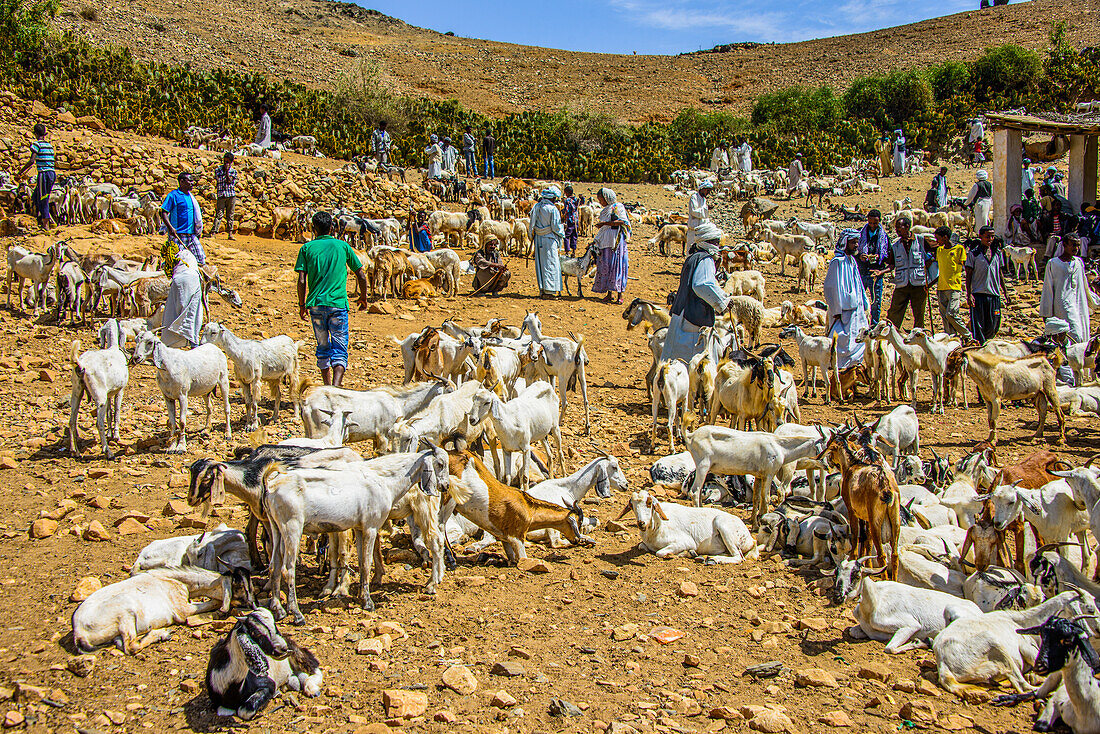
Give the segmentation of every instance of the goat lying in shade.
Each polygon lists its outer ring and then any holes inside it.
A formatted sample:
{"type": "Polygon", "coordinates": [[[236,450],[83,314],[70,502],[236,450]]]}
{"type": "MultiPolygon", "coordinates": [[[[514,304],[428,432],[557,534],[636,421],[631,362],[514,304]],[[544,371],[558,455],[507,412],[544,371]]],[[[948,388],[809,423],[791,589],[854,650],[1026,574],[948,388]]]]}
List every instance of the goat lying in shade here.
{"type": "Polygon", "coordinates": [[[631,499],[617,519],[622,519],[630,510],[634,512],[641,535],[641,547],[663,559],[681,556],[695,557],[706,556],[708,563],[738,564],[747,557],[754,559],[759,557],[755,540],[741,520],[733,515],[717,509],[687,507],[673,503],[660,503],[645,491],[632,493],[631,499]]]}
{"type": "Polygon", "coordinates": [[[227,637],[219,641],[211,650],[206,676],[206,682],[211,701],[220,716],[234,715],[246,720],[254,718],[270,701],[283,685],[313,698],[319,695],[324,676],[312,652],[280,634],[270,611],[261,608],[238,621],[227,637]]]}

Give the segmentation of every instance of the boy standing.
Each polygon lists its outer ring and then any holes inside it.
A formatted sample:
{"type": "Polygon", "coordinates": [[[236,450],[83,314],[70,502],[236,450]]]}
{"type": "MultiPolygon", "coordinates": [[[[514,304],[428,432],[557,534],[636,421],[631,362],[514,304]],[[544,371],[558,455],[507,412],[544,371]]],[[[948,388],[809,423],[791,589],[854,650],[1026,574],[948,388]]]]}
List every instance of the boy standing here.
{"type": "Polygon", "coordinates": [[[51,222],[49,207],[49,197],[56,180],[54,165],[55,154],[52,144],[46,140],[46,126],[42,123],[37,123],[33,129],[36,140],[30,147],[31,157],[16,176],[17,180],[22,178],[31,165],[35,165],[37,170],[37,176],[35,188],[32,197],[32,201],[40,226],[45,229],[51,222]]]}
{"type": "Polygon", "coordinates": [[[934,231],[938,273],[937,291],[939,310],[946,332],[967,338],[971,332],[961,318],[960,312],[962,300],[962,281],[966,256],[966,247],[960,242],[951,242],[951,229],[943,225],[934,231]]]}

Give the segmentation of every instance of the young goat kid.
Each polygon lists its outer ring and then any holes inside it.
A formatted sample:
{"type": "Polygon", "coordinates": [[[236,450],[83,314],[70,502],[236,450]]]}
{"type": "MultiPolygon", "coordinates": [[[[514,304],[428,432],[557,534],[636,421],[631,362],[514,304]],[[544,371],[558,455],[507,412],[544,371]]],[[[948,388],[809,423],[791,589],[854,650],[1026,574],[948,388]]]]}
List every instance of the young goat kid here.
{"type": "Polygon", "coordinates": [[[122,349],[123,335],[116,321],[112,319],[104,325],[107,335],[107,343],[103,349],[86,351],[79,355],[80,341],[74,340],[71,347],[70,358],[72,365],[72,391],[70,399],[69,447],[71,456],[79,456],[79,433],[77,419],[80,405],[85,393],[96,406],[96,422],[104,457],[110,459],[115,456],[108,445],[108,432],[115,441],[119,440],[120,411],[125,388],[128,382],[127,358],[122,349]]]}

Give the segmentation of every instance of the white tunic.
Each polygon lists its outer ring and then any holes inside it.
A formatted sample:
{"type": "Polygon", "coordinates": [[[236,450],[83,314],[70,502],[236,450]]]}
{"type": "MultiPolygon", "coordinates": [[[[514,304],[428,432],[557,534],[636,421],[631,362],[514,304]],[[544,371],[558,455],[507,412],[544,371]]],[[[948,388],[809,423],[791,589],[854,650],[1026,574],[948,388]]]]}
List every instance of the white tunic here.
{"type": "Polygon", "coordinates": [[[828,307],[827,316],[830,334],[837,333],[837,367],[841,370],[863,361],[865,345],[854,337],[862,330],[869,327],[867,313],[868,305],[866,292],[863,287],[858,265],[854,257],[838,253],[830,262],[824,282],[824,295],[828,307]],[[841,319],[834,324],[834,317],[838,315],[841,319]]]}
{"type": "Polygon", "coordinates": [[[725,168],[729,167],[729,159],[727,151],[720,147],[716,147],[712,153],[710,168],[711,172],[717,172],[721,168],[725,168]]]}
{"type": "Polygon", "coordinates": [[[1073,257],[1068,263],[1057,257],[1047,260],[1040,304],[1040,317],[1045,318],[1056,317],[1065,320],[1070,326],[1070,335],[1073,342],[1084,342],[1090,338],[1090,309],[1100,306],[1100,299],[1088,287],[1083,268],[1082,260],[1078,257],[1073,257]]]}
{"type": "Polygon", "coordinates": [[[178,261],[173,271],[168,296],[164,306],[162,340],[167,347],[181,348],[198,345],[203,324],[202,313],[202,287],[196,259],[190,251],[181,248],[178,254],[178,261]]]}
{"type": "Polygon", "coordinates": [[[686,245],[689,249],[695,243],[697,239],[694,232],[694,228],[705,222],[709,221],[709,208],[706,199],[697,191],[690,196],[688,207],[688,218],[686,240],[686,245]]]}

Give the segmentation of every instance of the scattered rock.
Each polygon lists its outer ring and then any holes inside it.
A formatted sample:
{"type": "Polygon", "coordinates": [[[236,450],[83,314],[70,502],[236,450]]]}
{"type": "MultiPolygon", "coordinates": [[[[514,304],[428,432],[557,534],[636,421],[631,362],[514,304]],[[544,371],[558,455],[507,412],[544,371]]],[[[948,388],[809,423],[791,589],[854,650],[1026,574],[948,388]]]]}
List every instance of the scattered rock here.
{"type": "Polygon", "coordinates": [[[649,633],[649,637],[656,640],[662,644],[669,644],[683,638],[686,635],[683,631],[673,628],[665,626],[657,626],[649,633]]]}
{"type": "Polygon", "coordinates": [[[16,710],[11,710],[6,713],[3,720],[3,726],[6,728],[11,728],[21,726],[25,721],[23,714],[16,710]]]}
{"type": "Polygon", "coordinates": [[[850,716],[844,710],[835,710],[822,714],[818,719],[820,722],[832,727],[853,727],[854,723],[850,716]]]}
{"type": "Polygon", "coordinates": [[[101,131],[105,130],[106,126],[97,116],[87,115],[76,118],[76,123],[83,126],[94,130],[101,131]]]}
{"type": "Polygon", "coordinates": [[[890,677],[890,671],[883,665],[875,663],[870,663],[861,666],[858,672],[858,677],[860,678],[879,681],[885,683],[890,677]]]}
{"type": "Polygon", "coordinates": [[[517,700],[506,691],[500,690],[495,693],[491,700],[491,705],[496,708],[511,708],[517,704],[517,700]]]}
{"type": "Polygon", "coordinates": [[[933,706],[928,701],[921,699],[908,702],[902,706],[899,712],[899,716],[903,719],[908,720],[921,725],[928,725],[936,723],[936,712],[933,706]]]}
{"type": "Polygon", "coordinates": [[[74,675],[81,678],[86,677],[94,670],[96,663],[96,655],[92,654],[84,654],[69,659],[65,667],[74,675]]]}
{"type": "Polygon", "coordinates": [[[941,713],[936,723],[940,727],[949,731],[958,731],[974,727],[974,721],[964,715],[953,713],[941,713]]]}
{"type": "Polygon", "coordinates": [[[444,709],[437,712],[433,715],[433,720],[437,722],[448,723],[453,723],[458,720],[456,716],[453,712],[444,709]]]}
{"type": "Polygon", "coordinates": [[[688,668],[697,668],[702,664],[699,656],[692,654],[686,654],[682,662],[683,667],[688,668]]]}
{"type": "Polygon", "coordinates": [[[532,653],[528,650],[519,646],[512,646],[508,652],[509,656],[516,657],[527,660],[532,659],[532,653]]]}
{"type": "Polygon", "coordinates": [[[383,703],[387,718],[407,719],[421,716],[427,711],[427,694],[422,691],[410,691],[394,689],[385,689],[383,693],[383,703]]]}
{"type": "Polygon", "coordinates": [[[549,715],[556,717],[578,717],[583,715],[583,711],[579,707],[572,703],[559,698],[551,699],[549,706],[549,715]]]}
{"type": "Polygon", "coordinates": [[[58,114],[56,118],[56,122],[63,124],[76,124],[76,119],[71,112],[67,111],[58,114]]]}
{"type": "Polygon", "coordinates": [[[605,526],[605,531],[615,533],[622,532],[628,532],[628,528],[621,523],[614,520],[609,520],[605,526]]]}
{"type": "Polygon", "coordinates": [[[39,518],[32,523],[30,530],[30,537],[39,539],[48,537],[54,534],[58,528],[58,522],[50,518],[39,518]]]}
{"type": "Polygon", "coordinates": [[[395,311],[392,305],[387,302],[373,302],[368,308],[368,313],[371,314],[394,315],[395,311]]]}
{"type": "Polygon", "coordinates": [[[190,506],[184,500],[169,500],[166,504],[162,511],[162,515],[169,517],[189,514],[191,510],[190,506]]]}
{"type": "Polygon", "coordinates": [[[639,629],[639,625],[632,623],[627,623],[615,628],[612,632],[612,639],[616,641],[625,641],[634,637],[637,633],[639,629]]]}
{"type": "Polygon", "coordinates": [[[97,520],[93,520],[84,531],[82,536],[84,540],[95,541],[105,541],[110,540],[110,536],[106,528],[97,520]]]}
{"type": "Polygon", "coordinates": [[[369,638],[359,640],[356,646],[356,653],[362,655],[381,655],[384,651],[384,643],[378,638],[369,638]]]}
{"type": "Polygon", "coordinates": [[[477,687],[477,680],[471,672],[466,666],[458,665],[452,665],[443,672],[442,677],[442,682],[449,688],[461,695],[469,695],[476,691],[477,687]]]}
{"type": "Polygon", "coordinates": [[[48,383],[53,383],[57,378],[58,374],[56,371],[47,369],[42,369],[38,371],[37,378],[40,381],[48,383]]]}
{"type": "Polygon", "coordinates": [[[834,675],[830,672],[821,668],[808,668],[795,671],[795,682],[797,686],[804,687],[820,687],[834,688],[839,687],[834,675]]]}
{"type": "Polygon", "coordinates": [[[680,597],[689,598],[698,596],[699,592],[698,586],[694,583],[689,581],[680,582],[677,593],[680,597]]]}
{"type": "Polygon", "coordinates": [[[98,509],[108,509],[112,507],[113,503],[113,498],[105,495],[97,495],[91,499],[88,503],[90,506],[98,509]]]}
{"type": "Polygon", "coordinates": [[[198,693],[200,689],[199,683],[194,678],[185,678],[180,683],[179,687],[182,692],[190,695],[194,695],[198,693]]]}
{"type": "Polygon", "coordinates": [[[940,697],[942,694],[939,688],[928,680],[922,678],[917,680],[916,685],[916,692],[926,695],[936,697],[940,697]]]}
{"type": "Polygon", "coordinates": [[[526,671],[524,667],[521,663],[514,661],[499,661],[490,669],[490,674],[494,675],[510,677],[515,677],[524,675],[526,671]]]}
{"type": "Polygon", "coordinates": [[[110,468],[102,467],[96,467],[88,470],[87,474],[88,478],[95,479],[110,477],[113,473],[110,468]]]}
{"type": "Polygon", "coordinates": [[[784,668],[782,662],[778,661],[772,661],[766,663],[750,666],[743,671],[743,676],[750,676],[756,678],[769,678],[777,676],[784,668]]]}
{"type": "Polygon", "coordinates": [[[518,569],[533,574],[544,574],[549,573],[550,569],[548,565],[542,560],[531,558],[520,559],[517,565],[518,569]]]}
{"type": "Polygon", "coordinates": [[[639,734],[639,731],[635,728],[626,723],[614,721],[610,724],[607,730],[607,734],[639,734]]]}
{"type": "Polygon", "coordinates": [[[708,713],[708,718],[730,721],[739,721],[745,718],[740,712],[725,706],[720,706],[711,709],[708,713]]]}
{"type": "Polygon", "coordinates": [[[88,598],[92,593],[102,588],[102,584],[98,577],[93,576],[89,576],[81,579],[70,596],[70,601],[75,602],[81,602],[88,598]]]}
{"type": "Polygon", "coordinates": [[[767,734],[776,734],[779,732],[795,732],[793,721],[788,716],[780,712],[770,709],[765,708],[758,712],[753,718],[749,720],[749,727],[756,731],[764,732],[767,734]]]}
{"type": "Polygon", "coordinates": [[[821,632],[826,630],[830,627],[828,621],[820,617],[799,618],[797,628],[800,630],[811,630],[821,632]]]}
{"type": "Polygon", "coordinates": [[[121,520],[117,525],[117,529],[120,535],[128,535],[148,532],[149,528],[130,516],[121,520]]]}

